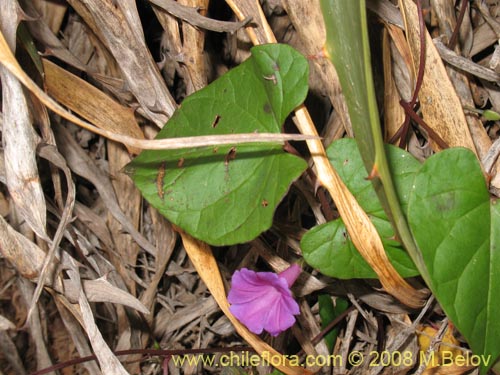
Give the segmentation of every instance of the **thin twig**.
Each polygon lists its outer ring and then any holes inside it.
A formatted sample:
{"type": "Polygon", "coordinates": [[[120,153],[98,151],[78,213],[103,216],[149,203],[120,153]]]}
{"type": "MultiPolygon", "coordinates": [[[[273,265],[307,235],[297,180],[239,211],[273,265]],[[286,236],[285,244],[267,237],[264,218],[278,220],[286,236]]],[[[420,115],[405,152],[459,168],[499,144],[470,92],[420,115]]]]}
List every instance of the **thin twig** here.
{"type": "Polygon", "coordinates": [[[427,132],[429,137],[442,149],[446,149],[450,147],[430,126],[420,117],[415,113],[408,103],[404,102],[405,101],[400,101],[401,106],[403,107],[409,117],[415,121],[419,125],[427,132]]]}
{"type": "Polygon", "coordinates": [[[414,108],[417,102],[419,93],[423,82],[423,78],[425,69],[426,55],[426,41],[425,34],[426,30],[424,17],[423,17],[421,1],[417,0],[417,10],[419,22],[419,36],[420,42],[419,63],[417,77],[413,94],[411,101],[408,103],[406,107],[401,103],[406,112],[405,120],[401,128],[402,128],[400,139],[399,147],[403,148],[406,143],[406,138],[409,130],[410,118],[411,117],[409,111],[414,112],[414,108]]]}
{"type": "Polygon", "coordinates": [[[458,35],[460,30],[461,25],[462,25],[466,9],[469,1],[467,0],[462,0],[459,15],[454,29],[449,41],[448,46],[449,50],[454,50],[456,43],[458,39],[458,35]]]}

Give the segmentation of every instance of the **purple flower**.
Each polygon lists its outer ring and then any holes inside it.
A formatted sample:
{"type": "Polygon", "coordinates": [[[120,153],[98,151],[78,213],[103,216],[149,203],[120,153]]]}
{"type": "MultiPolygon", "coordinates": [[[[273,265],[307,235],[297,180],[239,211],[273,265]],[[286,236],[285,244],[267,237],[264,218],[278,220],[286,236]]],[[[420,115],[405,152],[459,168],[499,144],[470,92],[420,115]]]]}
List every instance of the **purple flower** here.
{"type": "Polygon", "coordinates": [[[231,305],[230,310],[234,316],[252,332],[259,335],[264,330],[275,336],[292,326],[295,322],[295,316],[300,313],[299,307],[292,295],[290,288],[300,274],[301,268],[295,264],[279,274],[271,272],[257,272],[244,268],[235,272],[232,278],[232,286],[228,295],[228,301],[231,305]]]}

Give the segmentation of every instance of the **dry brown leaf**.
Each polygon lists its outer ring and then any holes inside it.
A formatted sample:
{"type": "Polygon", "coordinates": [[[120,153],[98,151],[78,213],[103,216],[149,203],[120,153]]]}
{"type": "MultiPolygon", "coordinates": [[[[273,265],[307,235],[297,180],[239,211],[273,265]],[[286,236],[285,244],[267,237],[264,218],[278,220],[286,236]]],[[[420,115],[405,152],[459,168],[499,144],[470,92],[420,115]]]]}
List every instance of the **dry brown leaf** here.
{"type": "Polygon", "coordinates": [[[405,114],[403,109],[400,104],[401,99],[394,80],[392,67],[393,65],[390,52],[391,50],[388,28],[395,27],[388,24],[383,32],[383,57],[384,79],[384,132],[385,130],[384,139],[389,140],[395,135],[399,128],[403,123],[405,118],[405,114]]]}
{"type": "MultiPolygon", "coordinates": [[[[186,94],[188,95],[206,86],[207,84],[207,78],[204,54],[204,48],[205,32],[183,21],[182,26],[182,30],[183,46],[182,51],[185,69],[186,73],[185,78],[187,83],[186,94]]],[[[202,15],[206,15],[208,10],[209,0],[179,0],[178,3],[187,6],[199,9],[202,15]]]]}
{"type": "MultiPolygon", "coordinates": [[[[471,136],[478,154],[479,158],[483,158],[486,154],[491,146],[491,141],[482,122],[476,114],[464,114],[468,125],[471,136]]],[[[460,102],[463,107],[475,107],[468,76],[461,71],[447,65],[446,70],[459,98],[460,102]]],[[[433,8],[437,15],[439,20],[439,29],[441,34],[445,35],[447,39],[451,38],[453,30],[456,26],[455,8],[451,3],[440,0],[432,2],[433,8]]],[[[458,50],[457,46],[454,50],[458,50]]],[[[463,18],[468,19],[468,17],[463,18]]]]}
{"type": "Polygon", "coordinates": [[[78,300],[82,322],[92,347],[93,351],[102,370],[103,374],[116,375],[128,375],[128,373],[106,343],[96,324],[95,319],[90,306],[83,290],[77,264],[73,259],[69,258],[67,273],[77,292],[78,300]]]}
{"type": "MultiPolygon", "coordinates": [[[[67,332],[76,348],[80,357],[85,357],[93,354],[90,348],[89,344],[83,331],[82,326],[74,316],[69,312],[71,311],[65,308],[66,304],[61,301],[62,297],[59,295],[54,295],[54,301],[67,332]]],[[[98,365],[95,361],[89,361],[82,364],[90,375],[101,375],[98,365]]]]}
{"type": "Polygon", "coordinates": [[[89,0],[84,2],[69,0],[70,4],[92,30],[108,48],[119,63],[122,72],[130,89],[141,105],[144,115],[161,128],[172,115],[177,106],[166,86],[156,65],[146,45],[141,24],[135,2],[131,0],[124,0],[117,2],[109,1],[89,0]]]}
{"type": "Polygon", "coordinates": [[[67,8],[67,4],[63,3],[44,0],[32,0],[34,6],[39,12],[43,17],[52,32],[55,34],[59,33],[62,24],[66,13],[67,8]]]}
{"type": "MultiPolygon", "coordinates": [[[[44,337],[45,336],[44,332],[47,327],[42,326],[48,322],[42,321],[44,314],[40,314],[43,309],[43,305],[38,306],[38,304],[33,305],[32,303],[34,295],[34,286],[25,278],[17,278],[17,284],[18,288],[23,298],[25,305],[34,312],[32,314],[28,313],[27,324],[29,328],[30,335],[34,342],[36,349],[36,357],[37,369],[41,369],[49,367],[53,365],[44,337]]],[[[56,375],[54,372],[50,375],[56,375]]]]}
{"type": "Polygon", "coordinates": [[[0,251],[5,259],[6,258],[22,276],[32,280],[38,276],[45,258],[45,253],[35,244],[11,227],[1,215],[0,217],[0,251]]]}
{"type": "MultiPolygon", "coordinates": [[[[297,31],[302,42],[303,48],[302,53],[307,56],[315,56],[320,53],[326,40],[326,34],[320,6],[318,1],[290,0],[283,0],[283,6],[293,25],[297,31]]],[[[310,66],[319,76],[322,82],[321,87],[325,89],[325,94],[329,97],[339,121],[349,136],[353,137],[353,132],[348,113],[347,105],[340,89],[340,85],[338,77],[333,65],[329,59],[321,58],[310,59],[310,66]],[[323,82],[328,82],[327,86],[323,82]]]]}
{"type": "Polygon", "coordinates": [[[195,321],[199,320],[203,316],[208,316],[218,311],[218,306],[216,301],[211,297],[205,298],[197,298],[191,305],[178,309],[175,313],[171,314],[165,313],[161,315],[161,320],[159,315],[156,316],[155,327],[155,332],[162,335],[172,333],[195,321]]]}
{"type": "Polygon", "coordinates": [[[204,282],[222,311],[228,318],[234,326],[239,335],[244,339],[261,355],[266,352],[271,356],[276,356],[282,359],[280,366],[275,366],[281,371],[288,375],[312,374],[308,370],[299,366],[292,366],[288,360],[257,336],[253,334],[234,317],[230,311],[222,278],[216,261],[210,248],[207,244],[197,240],[180,230],[176,229],[181,236],[186,251],[190,259],[197,271],[200,277],[204,282]]]}
{"type": "Polygon", "coordinates": [[[23,375],[28,374],[24,367],[23,362],[18,352],[18,350],[9,333],[4,331],[0,331],[0,350],[3,355],[8,362],[12,369],[15,374],[23,375]]]}
{"type": "MultiPolygon", "coordinates": [[[[0,216],[0,251],[5,258],[10,262],[23,277],[34,281],[38,278],[41,267],[45,259],[45,254],[38,246],[16,231],[0,216]]],[[[97,280],[83,280],[83,288],[87,295],[88,300],[92,302],[110,302],[123,304],[129,306],[147,314],[150,311],[140,302],[128,293],[121,290],[115,287],[104,280],[99,279],[97,280]]],[[[76,289],[72,285],[68,285],[66,281],[60,285],[58,280],[54,286],[53,280],[48,280],[47,283],[60,293],[66,293],[67,288],[68,296],[72,301],[76,301],[78,297],[76,289]]],[[[72,259],[66,254],[63,255],[63,264],[66,264],[68,259],[72,259]]],[[[55,265],[51,265],[49,269],[54,272],[55,265]]]]}
{"type": "Polygon", "coordinates": [[[207,136],[183,137],[169,139],[150,140],[146,139],[137,139],[124,135],[111,132],[105,129],[101,129],[88,122],[81,119],[69,112],[55,101],[36,85],[32,79],[28,76],[20,66],[8,45],[3,34],[0,31],[0,63],[20,81],[30,91],[45,105],[60,116],[87,130],[128,146],[144,149],[174,149],[231,144],[246,143],[258,143],[262,142],[281,143],[285,141],[311,139],[311,136],[299,134],[258,133],[250,133],[225,135],[207,136]]]}
{"type": "MultiPolygon", "coordinates": [[[[171,224],[154,208],[150,207],[154,233],[155,233],[156,245],[158,249],[158,254],[155,260],[155,272],[148,284],[147,288],[140,297],[140,301],[148,308],[152,310],[158,290],[157,289],[159,283],[164,276],[167,265],[174,251],[177,238],[176,234],[173,230],[171,224]]],[[[154,317],[152,315],[145,318],[152,321],[154,317]]]]}
{"type": "Polygon", "coordinates": [[[404,34],[403,30],[391,24],[385,24],[386,28],[390,35],[394,50],[392,54],[394,67],[393,68],[395,75],[395,83],[397,83],[398,92],[402,98],[407,101],[411,100],[413,92],[413,88],[415,76],[412,55],[404,34]]]}
{"type": "MultiPolygon", "coordinates": [[[[69,72],[46,59],[42,59],[45,75],[45,86],[47,93],[60,103],[97,126],[115,133],[126,135],[135,138],[144,138],[143,134],[136,120],[132,109],[123,106],[95,87],[69,72]]],[[[136,148],[130,147],[127,149],[132,153],[137,154],[141,151],[136,148]]]]}
{"type": "MultiPolygon", "coordinates": [[[[322,143],[318,138],[306,141],[314,163],[319,183],[327,189],[334,200],[354,245],[376,273],[386,291],[397,298],[406,305],[417,308],[423,306],[427,291],[418,291],[406,282],[397,272],[389,261],[381,240],[372,222],[345,185],[329,161],[322,143]]],[[[249,34],[253,44],[276,43],[276,40],[262,12],[259,3],[248,0],[225,0],[241,21],[249,14],[254,18],[254,22],[260,25],[258,34],[253,28],[249,34]]],[[[316,129],[306,107],[302,105],[295,109],[296,124],[300,132],[305,135],[318,136],[316,129]]]]}
{"type": "Polygon", "coordinates": [[[386,314],[390,322],[390,326],[382,328],[385,332],[386,336],[384,341],[385,343],[385,350],[390,353],[396,353],[401,354],[402,357],[406,355],[406,361],[393,360],[394,363],[389,366],[380,366],[377,368],[373,368],[369,375],[375,375],[379,373],[383,375],[404,375],[410,372],[414,367],[418,360],[419,347],[416,336],[412,330],[408,333],[408,327],[411,327],[412,323],[408,315],[404,314],[396,314],[398,315],[386,314]]]}
{"type": "MultiPolygon", "coordinates": [[[[428,32],[425,30],[425,65],[423,82],[419,94],[420,103],[424,121],[451,147],[465,147],[477,154],[459,98],[452,84],[449,79],[445,68],[428,32]]],[[[416,5],[410,0],[399,0],[400,6],[404,18],[408,41],[413,57],[414,70],[418,71],[420,47],[418,16],[416,5]]],[[[437,145],[432,146],[437,149],[437,145]]]]}
{"type": "MultiPolygon", "coordinates": [[[[18,211],[34,232],[47,241],[46,226],[46,209],[44,193],[41,186],[36,159],[36,149],[39,139],[31,123],[27,100],[21,84],[16,77],[4,67],[0,67],[0,77],[2,84],[2,110],[3,114],[2,143],[4,154],[6,181],[8,189],[18,211]]],[[[21,11],[16,1],[11,1],[0,8],[0,19],[6,21],[1,23],[0,28],[10,47],[14,52],[16,44],[16,30],[20,20],[21,11]]]]}
{"type": "MultiPolygon", "coordinates": [[[[130,307],[144,314],[150,314],[150,311],[137,299],[127,292],[113,285],[103,278],[99,278],[95,280],[82,280],[83,290],[88,301],[95,302],[108,302],[122,305],[130,307]]],[[[79,290],[71,280],[63,280],[64,288],[64,294],[70,301],[74,302],[78,301],[78,296],[79,290]]]]}
{"type": "MultiPolygon", "coordinates": [[[[112,177],[111,182],[115,191],[118,203],[120,207],[133,226],[138,229],[140,224],[142,213],[142,198],[141,194],[134,184],[130,177],[122,172],[124,166],[132,160],[129,154],[122,145],[112,142],[107,142],[107,150],[109,173],[112,177]]],[[[136,283],[130,276],[130,271],[129,267],[135,267],[137,263],[137,258],[141,248],[134,242],[129,234],[123,232],[121,224],[114,219],[113,215],[108,212],[107,219],[108,225],[113,241],[116,252],[109,252],[110,259],[122,277],[132,295],[136,296],[136,283]]]]}
{"type": "Polygon", "coordinates": [[[34,6],[31,0],[20,0],[24,10],[33,18],[30,21],[25,23],[31,35],[48,49],[45,52],[53,56],[82,71],[86,71],[86,66],[74,55],[67,48],[45,22],[39,12],[34,6]]]}
{"type": "Polygon", "coordinates": [[[92,233],[96,235],[103,245],[108,249],[113,249],[114,245],[112,241],[111,235],[106,225],[106,221],[100,216],[95,213],[88,207],[76,201],[74,212],[75,216],[77,216],[78,220],[85,224],[89,228],[92,233]]]}
{"type": "Polygon", "coordinates": [[[8,319],[2,315],[0,315],[0,331],[2,331],[14,329],[16,328],[15,324],[13,323],[8,319]]]}
{"type": "Polygon", "coordinates": [[[66,128],[62,127],[57,127],[56,136],[60,150],[73,172],[83,177],[92,183],[98,191],[100,196],[112,215],[119,221],[125,231],[129,233],[140,246],[152,255],[156,255],[156,248],[149,243],[130,220],[123,212],[120,207],[115,192],[108,176],[98,168],[96,166],[91,158],[81,148],[66,128]]]}
{"type": "Polygon", "coordinates": [[[33,299],[29,310],[28,311],[28,320],[35,308],[44,286],[49,275],[56,258],[56,253],[67,226],[71,220],[75,199],[75,186],[72,179],[71,173],[63,157],[59,153],[54,145],[48,144],[43,144],[38,151],[39,155],[49,161],[55,166],[59,168],[63,171],[66,178],[67,186],[66,200],[56,232],[53,238],[50,242],[50,247],[45,257],[39,277],[37,281],[37,286],[33,294],[33,299]]]}

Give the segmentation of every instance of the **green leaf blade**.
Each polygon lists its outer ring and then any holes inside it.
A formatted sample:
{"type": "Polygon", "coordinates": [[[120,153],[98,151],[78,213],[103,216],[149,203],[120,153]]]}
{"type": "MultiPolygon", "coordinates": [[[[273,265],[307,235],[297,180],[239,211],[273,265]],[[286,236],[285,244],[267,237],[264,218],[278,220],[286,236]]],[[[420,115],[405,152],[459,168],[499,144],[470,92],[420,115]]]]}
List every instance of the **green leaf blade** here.
{"type": "MultiPolygon", "coordinates": [[[[213,245],[225,245],[249,241],[271,226],[274,210],[286,193],[292,181],[299,177],[306,167],[304,160],[284,152],[280,145],[254,143],[229,146],[195,148],[178,150],[150,150],[142,152],[128,167],[132,178],[147,200],[167,218],[193,236],[213,245]]],[[[282,125],[289,113],[304,101],[308,88],[308,64],[305,58],[287,45],[265,45],[252,48],[252,57],[205,88],[188,97],[156,137],[163,138],[260,132],[279,133],[282,125]]]]}
{"type": "MultiPolygon", "coordinates": [[[[351,139],[342,139],[334,142],[328,149],[327,154],[330,161],[361,206],[369,216],[380,236],[388,255],[389,259],[399,273],[404,277],[417,276],[418,272],[409,256],[394,239],[395,233],[383,209],[375,191],[370,181],[366,179],[366,171],[356,142],[351,139]]],[[[303,236],[301,243],[304,258],[308,264],[317,269],[322,273],[329,276],[342,279],[359,278],[376,278],[377,276],[354,246],[341,219],[338,219],[315,227],[303,236]]],[[[407,206],[409,194],[415,173],[420,169],[420,163],[409,154],[395,147],[388,146],[387,150],[398,193],[403,206],[407,206]]]]}
{"type": "Polygon", "coordinates": [[[500,323],[497,318],[500,314],[500,302],[497,294],[500,290],[500,259],[497,248],[500,239],[500,230],[497,204],[491,204],[488,192],[481,169],[474,154],[468,150],[459,148],[444,151],[429,158],[417,175],[408,208],[409,223],[430,275],[430,286],[447,315],[468,341],[475,354],[485,354],[497,358],[500,353],[500,323]]]}

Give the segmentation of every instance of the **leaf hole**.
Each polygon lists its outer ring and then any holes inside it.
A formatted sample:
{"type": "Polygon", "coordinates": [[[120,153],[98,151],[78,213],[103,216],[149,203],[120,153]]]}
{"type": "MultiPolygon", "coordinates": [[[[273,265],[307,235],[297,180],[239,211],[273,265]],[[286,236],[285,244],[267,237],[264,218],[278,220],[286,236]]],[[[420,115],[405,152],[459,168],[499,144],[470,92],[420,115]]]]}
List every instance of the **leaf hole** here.
{"type": "Polygon", "coordinates": [[[221,117],[218,113],[215,117],[215,118],[211,125],[212,128],[215,128],[218,124],[221,118],[221,117]]]}

